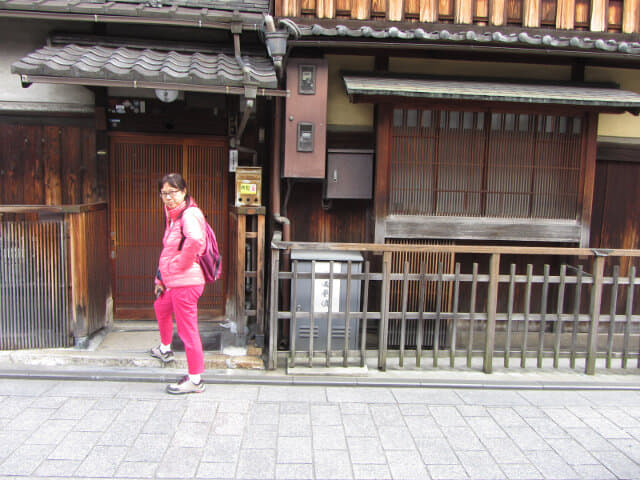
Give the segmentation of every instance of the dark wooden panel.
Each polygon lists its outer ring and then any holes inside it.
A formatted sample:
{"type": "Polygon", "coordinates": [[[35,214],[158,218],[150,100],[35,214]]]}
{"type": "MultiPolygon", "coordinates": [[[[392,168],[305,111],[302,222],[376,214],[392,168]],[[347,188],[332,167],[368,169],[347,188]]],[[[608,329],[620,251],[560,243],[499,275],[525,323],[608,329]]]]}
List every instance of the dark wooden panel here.
{"type": "Polygon", "coordinates": [[[83,149],[83,141],[82,137],[83,129],[76,127],[71,127],[64,130],[61,142],[62,172],[62,197],[63,203],[68,204],[82,203],[82,183],[83,171],[81,173],[83,149]]]}

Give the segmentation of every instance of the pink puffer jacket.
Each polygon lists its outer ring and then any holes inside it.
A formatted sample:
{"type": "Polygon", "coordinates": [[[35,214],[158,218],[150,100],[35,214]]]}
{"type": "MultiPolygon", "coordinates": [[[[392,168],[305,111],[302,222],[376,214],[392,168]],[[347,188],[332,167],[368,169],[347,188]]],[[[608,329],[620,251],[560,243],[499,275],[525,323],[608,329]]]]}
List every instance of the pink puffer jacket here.
{"type": "Polygon", "coordinates": [[[172,222],[167,217],[167,225],[163,238],[163,248],[159,261],[159,269],[160,279],[156,278],[156,283],[161,283],[167,288],[200,285],[206,284],[200,267],[196,260],[198,255],[204,253],[206,241],[205,219],[202,212],[192,200],[190,204],[183,212],[181,217],[172,222]],[[185,238],[182,249],[178,250],[184,233],[185,238]]]}

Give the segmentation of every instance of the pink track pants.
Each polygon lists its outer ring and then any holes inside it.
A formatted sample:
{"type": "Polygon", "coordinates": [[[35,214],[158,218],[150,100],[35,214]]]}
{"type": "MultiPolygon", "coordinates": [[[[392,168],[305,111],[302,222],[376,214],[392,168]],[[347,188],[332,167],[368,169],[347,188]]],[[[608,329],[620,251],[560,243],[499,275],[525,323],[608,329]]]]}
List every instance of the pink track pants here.
{"type": "Polygon", "coordinates": [[[201,374],[204,370],[204,358],[203,349],[198,327],[198,312],[197,303],[204,290],[204,285],[197,285],[193,286],[177,287],[165,291],[154,303],[154,307],[162,343],[166,345],[171,344],[173,333],[173,326],[172,315],[175,314],[178,336],[184,342],[189,374],[201,374]]]}

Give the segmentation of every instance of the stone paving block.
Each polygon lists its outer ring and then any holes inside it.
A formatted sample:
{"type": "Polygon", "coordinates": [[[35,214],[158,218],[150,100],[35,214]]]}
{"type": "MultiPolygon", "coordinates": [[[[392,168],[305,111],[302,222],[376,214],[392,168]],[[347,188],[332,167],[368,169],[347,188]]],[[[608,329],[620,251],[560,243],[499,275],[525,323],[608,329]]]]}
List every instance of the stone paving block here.
{"type": "Polygon", "coordinates": [[[546,416],[545,412],[544,412],[543,408],[534,406],[514,406],[513,409],[515,412],[523,418],[545,418],[546,416]]]}
{"type": "Polygon", "coordinates": [[[23,476],[28,476],[33,474],[33,473],[45,459],[45,456],[28,455],[18,454],[14,453],[8,456],[0,465],[0,475],[23,476]]]}
{"type": "Polygon", "coordinates": [[[432,416],[427,416],[421,417],[417,416],[404,417],[405,422],[409,430],[414,438],[422,438],[443,439],[444,437],[439,426],[436,423],[432,416]]]}
{"type": "Polygon", "coordinates": [[[499,465],[508,464],[523,464],[528,463],[528,459],[520,449],[515,444],[510,438],[482,438],[481,441],[485,446],[488,451],[499,465]]]}
{"type": "Polygon", "coordinates": [[[493,479],[505,479],[506,475],[492,457],[485,451],[456,451],[461,463],[469,475],[473,479],[484,479],[488,480],[493,479]]]}
{"type": "Polygon", "coordinates": [[[640,478],[640,465],[634,462],[621,452],[617,451],[591,451],[592,455],[604,466],[619,478],[626,479],[636,479],[640,478]]]}
{"type": "Polygon", "coordinates": [[[588,427],[586,428],[567,428],[566,430],[569,435],[580,444],[589,451],[607,451],[616,450],[616,448],[613,444],[603,437],[597,432],[588,427]]]}
{"type": "Polygon", "coordinates": [[[74,460],[44,460],[36,470],[35,469],[34,475],[44,477],[72,477],[82,462],[74,460]]]}
{"type": "Polygon", "coordinates": [[[346,402],[342,403],[339,403],[340,410],[343,415],[367,415],[370,413],[368,404],[364,402],[346,402]]]}
{"type": "Polygon", "coordinates": [[[347,437],[347,443],[351,461],[354,464],[386,464],[386,457],[380,441],[377,437],[347,437]]]}
{"type": "Polygon", "coordinates": [[[469,479],[463,466],[459,464],[454,464],[452,465],[428,465],[427,469],[430,475],[433,480],[465,480],[469,479]]]}
{"type": "Polygon", "coordinates": [[[603,417],[599,418],[588,418],[584,419],[584,423],[594,430],[607,439],[613,439],[628,438],[631,436],[623,430],[607,419],[603,417]]]}
{"type": "Polygon", "coordinates": [[[10,431],[14,431],[23,430],[33,432],[52,416],[53,410],[49,409],[38,409],[29,407],[15,416],[7,425],[5,428],[10,431]]]}
{"type": "MultiPolygon", "coordinates": [[[[617,407],[621,405],[635,403],[638,401],[637,392],[633,391],[591,390],[579,391],[579,396],[583,398],[593,405],[599,407],[608,406],[617,407]]],[[[576,403],[568,403],[574,405],[576,403]]]]}
{"type": "Polygon", "coordinates": [[[205,446],[202,461],[207,462],[238,463],[237,462],[243,436],[220,436],[214,435],[209,437],[205,446]]]}
{"type": "Polygon", "coordinates": [[[592,402],[580,395],[577,395],[573,392],[569,390],[529,390],[519,392],[522,397],[535,406],[552,406],[563,405],[584,406],[588,406],[592,405],[592,402]]]}
{"type": "Polygon", "coordinates": [[[211,434],[220,435],[237,435],[242,432],[247,424],[248,415],[238,413],[218,413],[213,422],[211,428],[211,434]]]}
{"type": "Polygon", "coordinates": [[[313,449],[346,449],[347,447],[344,429],[343,429],[342,425],[338,426],[312,426],[313,449]]]}
{"type": "Polygon", "coordinates": [[[160,462],[170,442],[171,437],[166,434],[139,434],[127,454],[125,458],[126,461],[137,462],[160,462]]]}
{"type": "Polygon", "coordinates": [[[127,447],[119,446],[95,446],[76,471],[76,475],[87,477],[110,477],[114,475],[119,465],[127,452],[127,447]]]}
{"type": "Polygon", "coordinates": [[[574,439],[548,439],[547,442],[564,461],[570,465],[589,464],[597,464],[598,462],[587,450],[574,439]]]}
{"type": "Polygon", "coordinates": [[[418,452],[414,450],[409,450],[407,451],[388,451],[387,456],[388,464],[394,480],[428,480],[431,478],[418,452]]]}
{"type": "Polygon", "coordinates": [[[125,422],[129,421],[140,422],[146,421],[152,414],[158,404],[157,402],[146,400],[127,400],[126,406],[122,409],[117,417],[116,421],[125,422]]]}
{"type": "Polygon", "coordinates": [[[539,480],[543,478],[541,473],[532,464],[528,463],[521,463],[519,464],[514,463],[510,464],[501,464],[500,466],[506,475],[509,480],[539,480]]]}
{"type": "Polygon", "coordinates": [[[617,426],[625,430],[629,428],[640,428],[640,420],[637,419],[628,414],[624,411],[624,407],[606,407],[604,408],[598,408],[598,412],[617,426]]]}
{"type": "Polygon", "coordinates": [[[65,436],[71,431],[73,430],[77,422],[76,420],[47,420],[31,434],[29,438],[25,440],[25,443],[30,444],[51,444],[55,445],[62,441],[65,436]]]}
{"type": "Polygon", "coordinates": [[[115,410],[121,412],[131,401],[125,398],[101,398],[99,402],[95,403],[93,409],[96,410],[115,410]]]}
{"type": "Polygon", "coordinates": [[[74,430],[79,431],[88,431],[103,432],[107,430],[107,429],[117,416],[117,411],[109,410],[100,410],[92,409],[86,413],[84,417],[78,421],[78,423],[74,430]]]}
{"type": "Polygon", "coordinates": [[[17,449],[21,446],[21,444],[27,440],[31,434],[31,432],[23,431],[12,432],[6,431],[0,431],[0,462],[6,458],[17,449]]]}
{"type": "Polygon", "coordinates": [[[276,468],[275,479],[280,480],[313,480],[313,466],[310,462],[305,464],[276,464],[276,468]]]}
{"type": "Polygon", "coordinates": [[[197,478],[212,479],[234,479],[237,465],[234,463],[218,463],[202,462],[199,466],[196,475],[197,478]]]}
{"type": "Polygon", "coordinates": [[[299,414],[310,415],[310,402],[297,402],[287,401],[285,402],[280,402],[280,414],[299,414]]]}
{"type": "Polygon", "coordinates": [[[325,387],[313,386],[272,386],[261,386],[257,400],[262,402],[279,401],[289,401],[294,398],[299,402],[309,402],[322,403],[327,402],[327,392],[325,387]]]}
{"type": "Polygon", "coordinates": [[[586,424],[572,412],[565,408],[555,408],[545,407],[543,410],[548,417],[560,427],[565,429],[572,428],[587,428],[586,424]]]}
{"type": "Polygon", "coordinates": [[[522,397],[518,391],[467,389],[469,390],[461,390],[456,392],[461,399],[467,404],[473,405],[494,406],[507,406],[511,407],[520,406],[528,406],[531,404],[526,399],[522,397]]]}
{"type": "Polygon", "coordinates": [[[388,465],[370,464],[354,464],[353,467],[354,479],[359,480],[392,480],[392,476],[388,465]]]}
{"type": "Polygon", "coordinates": [[[311,427],[311,421],[310,414],[281,414],[279,419],[278,432],[278,436],[311,436],[312,432],[311,427]]]}
{"type": "Polygon", "coordinates": [[[61,407],[52,414],[50,418],[55,419],[81,419],[96,404],[97,400],[90,398],[69,398],[61,407]]]}
{"type": "Polygon", "coordinates": [[[51,389],[47,391],[47,395],[54,396],[79,397],[108,397],[110,398],[119,393],[128,384],[125,382],[91,382],[70,380],[70,381],[57,382],[51,389]]]}
{"type": "Polygon", "coordinates": [[[527,418],[526,420],[533,430],[537,433],[542,437],[546,439],[565,438],[569,437],[568,433],[549,418],[527,418]]]}
{"type": "Polygon", "coordinates": [[[467,423],[454,406],[430,406],[429,409],[436,423],[441,426],[452,427],[467,426],[467,423]]]}
{"type": "Polygon", "coordinates": [[[379,435],[382,445],[385,450],[411,450],[416,448],[414,441],[407,427],[401,426],[396,427],[384,426],[378,428],[379,435]]]}
{"type": "Polygon", "coordinates": [[[218,402],[198,402],[192,402],[187,405],[181,420],[183,422],[211,423],[214,421],[218,408],[218,402]]]}
{"type": "Polygon", "coordinates": [[[166,398],[166,384],[157,382],[128,382],[125,388],[121,389],[115,396],[117,398],[141,400],[158,400],[166,398]]]}
{"type": "Polygon", "coordinates": [[[529,425],[526,422],[513,408],[505,407],[489,407],[488,412],[497,423],[504,428],[509,427],[524,427],[529,425]]]}
{"type": "MultiPolygon", "coordinates": [[[[35,398],[29,405],[32,408],[57,409],[61,407],[67,399],[67,397],[62,397],[47,396],[35,398]]],[[[3,406],[0,401],[0,410],[3,406]]],[[[108,402],[110,400],[104,400],[108,402]]]]}
{"type": "Polygon", "coordinates": [[[170,447],[163,457],[156,471],[155,478],[190,478],[194,477],[198,468],[202,454],[202,449],[194,448],[174,447],[170,447]]]}
{"type": "Polygon", "coordinates": [[[182,416],[184,412],[182,410],[178,411],[169,411],[157,408],[145,423],[142,432],[148,434],[160,434],[176,430],[181,421],[182,416]]]}
{"type": "Polygon", "coordinates": [[[75,460],[84,460],[91,450],[97,443],[101,435],[100,433],[94,432],[78,432],[72,431],[66,435],[64,439],[60,442],[49,456],[48,459],[75,460]]]}
{"type": "Polygon", "coordinates": [[[106,431],[105,430],[97,443],[99,445],[114,445],[131,446],[135,441],[137,436],[142,430],[144,423],[142,422],[126,422],[116,421],[109,426],[106,431]]]}
{"type": "Polygon", "coordinates": [[[478,437],[482,439],[485,438],[507,438],[507,434],[504,429],[499,426],[492,417],[470,417],[465,419],[469,426],[478,437]]]}
{"type": "Polygon", "coordinates": [[[567,405],[565,408],[582,420],[589,418],[602,418],[602,416],[596,409],[591,406],[581,406],[567,405]]]}
{"type": "Polygon", "coordinates": [[[256,402],[251,407],[249,411],[249,424],[268,424],[277,425],[279,421],[280,405],[276,402],[256,402]]]}
{"type": "Polygon", "coordinates": [[[567,480],[580,478],[573,468],[563,460],[559,455],[552,451],[531,451],[529,452],[525,452],[531,462],[543,475],[545,479],[554,480],[567,480]]]}
{"type": "Polygon", "coordinates": [[[431,415],[427,405],[421,404],[408,404],[402,403],[397,405],[402,415],[406,417],[409,416],[429,416],[431,415]]]}
{"type": "Polygon", "coordinates": [[[347,387],[327,387],[326,392],[327,398],[330,403],[354,402],[358,403],[362,402],[371,404],[378,403],[396,404],[396,399],[388,388],[376,387],[361,387],[357,388],[347,387]]]}
{"type": "Polygon", "coordinates": [[[432,439],[416,439],[417,448],[421,455],[423,462],[427,465],[459,464],[459,460],[452,448],[451,448],[446,441],[435,441],[432,439]]]}
{"type": "Polygon", "coordinates": [[[545,450],[550,450],[551,448],[547,442],[530,427],[526,426],[527,427],[511,427],[506,430],[509,436],[513,441],[522,451],[545,450]]]}
{"type": "Polygon", "coordinates": [[[207,441],[211,426],[207,423],[186,422],[182,421],[178,426],[175,432],[175,434],[171,442],[175,447],[204,447],[207,441]]]}
{"type": "Polygon", "coordinates": [[[153,478],[158,467],[159,463],[151,462],[127,462],[125,461],[120,464],[113,478],[153,478]]]}
{"type": "MultiPolygon", "coordinates": [[[[210,384],[205,391],[197,396],[198,401],[213,401],[234,403],[235,402],[241,402],[258,401],[263,387],[251,385],[234,384],[218,385],[210,384]]],[[[206,382],[206,372],[205,374],[205,384],[206,382]]]]}
{"type": "Polygon", "coordinates": [[[633,438],[628,439],[611,439],[610,442],[617,448],[630,458],[633,461],[640,464],[640,442],[633,438]]]}
{"type": "Polygon", "coordinates": [[[375,424],[378,426],[395,426],[403,424],[403,417],[397,405],[393,404],[375,404],[370,406],[370,412],[375,424]]]}
{"type": "Polygon", "coordinates": [[[351,463],[347,452],[340,450],[314,450],[314,464],[315,478],[318,480],[345,480],[353,478],[353,472],[351,463]]]}
{"type": "Polygon", "coordinates": [[[484,447],[478,438],[470,427],[442,427],[442,432],[445,438],[453,449],[457,451],[460,450],[483,450],[484,447]]]}
{"type": "Polygon", "coordinates": [[[343,415],[342,418],[345,434],[347,437],[354,436],[352,437],[362,436],[369,437],[379,435],[372,417],[368,414],[365,415],[343,415]]]}
{"type": "Polygon", "coordinates": [[[445,388],[392,388],[393,395],[399,404],[404,404],[416,403],[421,404],[449,406],[462,405],[465,403],[461,398],[456,390],[445,388]]]}
{"type": "Polygon", "coordinates": [[[248,414],[253,403],[253,401],[249,400],[235,400],[231,401],[219,401],[217,408],[218,412],[227,413],[239,413],[248,414]]]}
{"type": "Polygon", "coordinates": [[[18,379],[3,379],[0,383],[0,395],[7,396],[18,395],[22,397],[35,397],[43,395],[47,393],[48,396],[55,396],[50,393],[53,387],[54,387],[60,382],[52,380],[25,381],[18,379]]]}
{"type": "Polygon", "coordinates": [[[272,479],[275,475],[276,453],[275,449],[244,449],[240,452],[236,474],[237,478],[242,479],[272,479]]]}
{"type": "Polygon", "coordinates": [[[340,409],[338,405],[326,404],[311,404],[310,406],[311,422],[313,426],[317,425],[332,426],[341,425],[342,421],[340,409]]]}
{"type": "MultiPolygon", "coordinates": [[[[0,410],[0,418],[12,420],[18,415],[26,409],[30,407],[33,402],[35,401],[35,397],[27,396],[22,397],[7,397],[2,403],[0,410]]],[[[6,380],[3,380],[0,384],[1,384],[6,380]]]]}
{"type": "Polygon", "coordinates": [[[277,437],[277,455],[276,460],[278,464],[295,463],[293,464],[307,463],[311,464],[313,460],[312,449],[312,442],[310,437],[277,437]]]}
{"type": "Polygon", "coordinates": [[[455,407],[463,417],[486,417],[490,416],[487,408],[483,405],[460,405],[455,407]]]}
{"type": "Polygon", "coordinates": [[[252,449],[253,448],[264,448],[267,446],[274,448],[278,437],[278,425],[264,424],[258,425],[248,425],[245,429],[243,439],[242,448],[252,449]]]}
{"type": "Polygon", "coordinates": [[[605,467],[599,464],[595,465],[574,465],[573,468],[580,476],[581,479],[588,480],[616,480],[618,477],[615,475],[605,467]]]}

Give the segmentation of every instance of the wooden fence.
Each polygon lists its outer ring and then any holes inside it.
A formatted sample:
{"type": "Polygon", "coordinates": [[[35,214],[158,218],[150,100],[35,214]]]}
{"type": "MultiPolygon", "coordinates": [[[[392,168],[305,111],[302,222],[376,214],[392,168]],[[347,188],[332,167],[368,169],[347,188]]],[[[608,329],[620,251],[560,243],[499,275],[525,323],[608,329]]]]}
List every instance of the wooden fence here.
{"type": "Polygon", "coordinates": [[[15,349],[63,347],[80,343],[109,322],[111,314],[111,294],[108,249],[108,228],[106,203],[85,205],[45,206],[0,206],[0,350],[15,349]]]}
{"type": "Polygon", "coordinates": [[[369,357],[377,358],[377,367],[383,371],[392,365],[398,368],[436,368],[440,366],[472,368],[480,362],[483,372],[491,373],[499,357],[507,369],[517,362],[522,369],[535,363],[536,368],[583,367],[587,374],[594,374],[597,367],[640,367],[640,298],[637,294],[636,272],[640,250],[601,250],[578,248],[436,245],[341,244],[281,242],[277,233],[272,243],[271,269],[269,287],[269,341],[267,367],[273,369],[286,360],[288,366],[365,366],[369,357]],[[407,261],[399,274],[392,271],[394,257],[408,253],[435,254],[447,253],[455,258],[453,272],[440,261],[435,267],[423,262],[418,273],[411,272],[407,261]],[[389,349],[390,327],[395,325],[400,339],[399,348],[389,349]],[[291,254],[291,269],[280,270],[280,257],[291,254]],[[418,291],[418,302],[409,302],[409,290],[418,291]],[[362,262],[346,256],[346,252],[362,254],[362,262]],[[393,290],[402,292],[399,303],[392,298],[393,290]],[[408,331],[415,330],[413,342],[408,342],[408,331]],[[505,260],[517,258],[522,271],[517,271],[516,263],[505,260]],[[304,252],[306,260],[299,260],[297,253],[304,252]],[[458,258],[475,260],[461,263],[458,258]],[[410,303],[418,308],[409,310],[410,303]]]}

